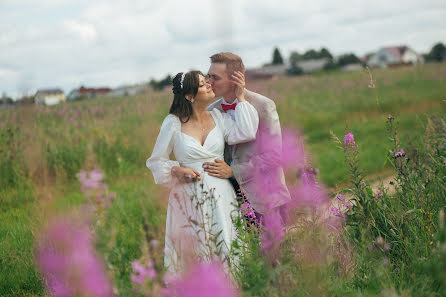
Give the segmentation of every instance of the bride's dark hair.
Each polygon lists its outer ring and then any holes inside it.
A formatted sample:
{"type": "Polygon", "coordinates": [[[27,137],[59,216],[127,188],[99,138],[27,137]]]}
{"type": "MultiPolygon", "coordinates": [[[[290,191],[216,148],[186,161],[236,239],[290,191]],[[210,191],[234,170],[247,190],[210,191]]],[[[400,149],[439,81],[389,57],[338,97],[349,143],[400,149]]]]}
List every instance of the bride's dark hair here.
{"type": "Polygon", "coordinates": [[[190,101],[186,99],[186,95],[191,95],[195,97],[198,91],[199,85],[199,75],[205,76],[199,71],[190,71],[185,74],[183,83],[183,87],[181,87],[181,80],[183,72],[178,73],[172,80],[173,89],[174,96],[172,104],[168,113],[178,116],[181,122],[186,123],[190,118],[193,113],[192,105],[190,101]]]}

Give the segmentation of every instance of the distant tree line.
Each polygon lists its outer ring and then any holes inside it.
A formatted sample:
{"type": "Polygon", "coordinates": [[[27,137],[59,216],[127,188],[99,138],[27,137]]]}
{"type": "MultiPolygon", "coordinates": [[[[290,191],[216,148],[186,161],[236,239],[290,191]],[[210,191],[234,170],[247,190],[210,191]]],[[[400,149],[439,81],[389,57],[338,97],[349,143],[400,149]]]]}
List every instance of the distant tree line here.
{"type": "Polygon", "coordinates": [[[166,86],[170,86],[172,83],[172,78],[170,74],[169,73],[166,77],[160,80],[151,79],[149,82],[149,85],[155,90],[163,90],[166,86]]]}
{"type": "MultiPolygon", "coordinates": [[[[298,75],[303,74],[303,70],[298,66],[298,62],[326,58],[328,61],[324,67],[324,70],[335,70],[351,64],[365,64],[353,53],[347,53],[334,58],[328,49],[323,46],[320,50],[310,49],[302,53],[295,51],[291,52],[288,59],[289,63],[289,67],[287,70],[287,75],[298,75]]],[[[446,61],[446,46],[442,43],[437,43],[432,48],[429,53],[423,55],[427,63],[428,62],[442,62],[446,61]]],[[[272,59],[271,63],[264,64],[264,66],[275,65],[281,65],[285,64],[284,59],[278,47],[275,47],[273,51],[272,59]]],[[[373,54],[369,54],[365,56],[368,58],[373,54]]]]}
{"type": "Polygon", "coordinates": [[[4,92],[3,92],[1,97],[0,98],[0,104],[13,104],[14,102],[14,100],[10,97],[4,92]]]}
{"type": "Polygon", "coordinates": [[[433,46],[429,53],[425,54],[424,57],[427,63],[428,62],[445,62],[446,60],[446,47],[443,43],[439,42],[433,46]]]}
{"type": "MultiPolygon", "coordinates": [[[[291,51],[288,61],[289,61],[289,67],[287,71],[288,75],[298,75],[303,74],[303,70],[298,66],[298,62],[319,59],[327,59],[327,62],[324,68],[326,70],[331,70],[340,68],[347,65],[352,64],[361,63],[360,59],[356,55],[352,53],[345,54],[340,56],[335,60],[333,56],[327,48],[324,47],[319,50],[312,49],[308,50],[302,54],[297,51],[291,51]]],[[[264,65],[277,65],[284,64],[284,60],[282,56],[278,47],[275,47],[273,53],[272,62],[264,65]]]]}

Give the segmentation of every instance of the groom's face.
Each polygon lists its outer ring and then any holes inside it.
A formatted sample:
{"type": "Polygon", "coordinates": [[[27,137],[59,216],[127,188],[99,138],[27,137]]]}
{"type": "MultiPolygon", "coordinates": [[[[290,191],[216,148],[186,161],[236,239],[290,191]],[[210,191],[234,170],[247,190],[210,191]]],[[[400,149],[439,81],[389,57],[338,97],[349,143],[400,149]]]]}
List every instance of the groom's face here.
{"type": "Polygon", "coordinates": [[[230,95],[233,91],[233,86],[226,71],[226,64],[222,63],[212,63],[209,69],[208,74],[208,78],[216,97],[224,97],[230,95]]]}

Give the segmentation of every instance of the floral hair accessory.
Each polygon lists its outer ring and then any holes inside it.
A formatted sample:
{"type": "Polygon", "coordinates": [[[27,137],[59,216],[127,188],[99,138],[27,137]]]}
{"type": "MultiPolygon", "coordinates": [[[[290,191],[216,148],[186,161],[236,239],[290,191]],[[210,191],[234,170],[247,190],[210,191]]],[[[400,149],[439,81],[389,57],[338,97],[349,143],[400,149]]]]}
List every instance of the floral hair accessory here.
{"type": "Polygon", "coordinates": [[[186,73],[187,72],[183,72],[182,76],[181,77],[180,86],[181,84],[181,89],[183,89],[183,84],[186,73]]]}

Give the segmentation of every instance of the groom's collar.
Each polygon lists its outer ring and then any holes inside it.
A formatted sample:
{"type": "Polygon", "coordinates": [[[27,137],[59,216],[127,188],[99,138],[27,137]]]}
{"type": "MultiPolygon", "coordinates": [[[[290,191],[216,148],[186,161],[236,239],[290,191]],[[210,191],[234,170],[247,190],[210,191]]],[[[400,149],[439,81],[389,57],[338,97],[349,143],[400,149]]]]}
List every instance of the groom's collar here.
{"type": "Polygon", "coordinates": [[[232,103],[228,103],[224,98],[221,98],[221,103],[224,104],[230,105],[236,103],[238,103],[238,99],[236,98],[232,103]]]}

